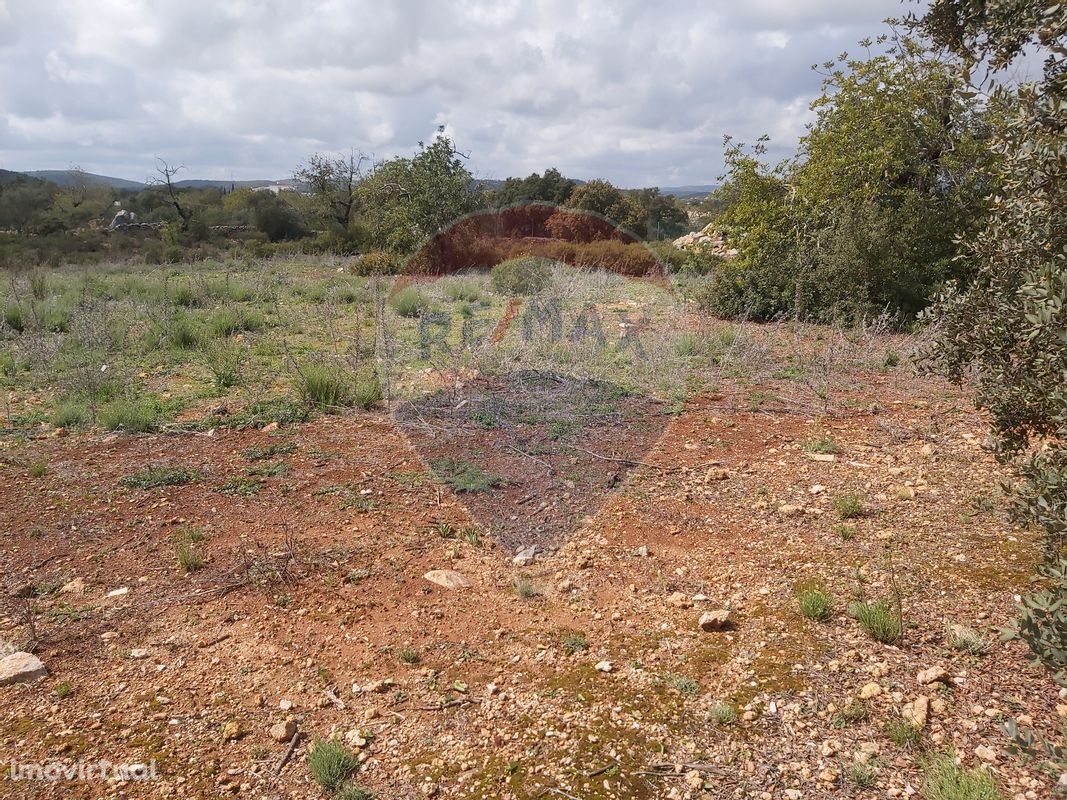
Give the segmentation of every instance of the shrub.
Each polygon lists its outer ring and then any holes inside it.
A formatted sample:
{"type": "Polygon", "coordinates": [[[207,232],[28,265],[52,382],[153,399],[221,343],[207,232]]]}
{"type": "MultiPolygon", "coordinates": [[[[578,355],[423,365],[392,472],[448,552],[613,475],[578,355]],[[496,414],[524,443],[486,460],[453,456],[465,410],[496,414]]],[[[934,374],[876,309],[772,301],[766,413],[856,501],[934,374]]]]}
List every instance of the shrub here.
{"type": "Polygon", "coordinates": [[[150,489],[165,486],[184,485],[197,480],[202,476],[198,471],[184,468],[163,466],[151,466],[120,479],[120,485],[130,488],[150,489]]]}
{"type": "Polygon", "coordinates": [[[700,683],[691,677],[683,675],[674,675],[667,678],[667,683],[683,695],[695,695],[699,693],[701,688],[700,683]]]}
{"type": "Polygon", "coordinates": [[[189,317],[183,314],[175,317],[171,324],[169,333],[167,337],[169,345],[177,349],[184,350],[195,348],[200,341],[200,330],[189,317]]]}
{"type": "Polygon", "coordinates": [[[7,377],[14,376],[18,369],[18,365],[14,355],[5,351],[0,351],[0,376],[7,377]]]}
{"type": "Polygon", "coordinates": [[[494,266],[491,271],[491,279],[494,290],[500,294],[513,295],[531,295],[539,293],[548,287],[552,279],[550,263],[547,259],[536,257],[520,257],[506,260],[494,266]]]}
{"type": "Polygon", "coordinates": [[[1067,559],[1061,559],[1056,563],[1043,565],[1039,572],[1039,578],[1045,583],[1045,588],[1023,596],[1019,609],[1020,617],[1015,626],[1006,631],[1006,638],[1023,640],[1030,649],[1033,663],[1045,666],[1059,684],[1067,686],[1067,583],[1067,559]]]}
{"type": "Polygon", "coordinates": [[[809,438],[804,446],[805,451],[810,453],[827,454],[838,454],[842,452],[842,449],[832,438],[825,436],[809,438]]]}
{"type": "Polygon", "coordinates": [[[219,341],[205,344],[201,351],[202,360],[211,373],[216,390],[221,391],[225,389],[240,385],[242,381],[242,366],[244,358],[244,350],[239,344],[231,341],[219,341]]]}
{"type": "Polygon", "coordinates": [[[465,280],[456,280],[446,284],[444,288],[444,293],[447,298],[455,302],[478,302],[481,298],[481,293],[478,287],[474,282],[465,280]]]}
{"type": "Polygon", "coordinates": [[[517,596],[522,599],[534,599],[540,597],[541,593],[536,586],[525,580],[517,580],[514,584],[514,589],[517,596]]]}
{"type": "Polygon", "coordinates": [[[356,376],[352,389],[352,399],[355,405],[365,410],[369,410],[379,404],[383,397],[382,385],[376,371],[368,370],[356,376]]]}
{"type": "Polygon", "coordinates": [[[504,481],[500,477],[489,474],[470,462],[458,459],[436,459],[431,462],[431,467],[437,478],[450,486],[454,491],[462,493],[471,493],[488,491],[500,485],[504,481]]]}
{"type": "Polygon", "coordinates": [[[401,260],[394,254],[380,249],[363,254],[349,264],[349,273],[360,276],[400,274],[401,260]]]}
{"type": "Polygon", "coordinates": [[[84,403],[73,399],[69,399],[60,403],[53,412],[51,419],[53,426],[66,428],[78,425],[84,422],[88,417],[88,411],[84,403]]]}
{"type": "Polygon", "coordinates": [[[300,365],[296,372],[297,390],[303,402],[308,405],[326,411],[333,411],[351,405],[353,395],[352,376],[342,365],[330,362],[311,362],[300,365]]]}
{"type": "Polygon", "coordinates": [[[982,768],[967,769],[958,764],[953,753],[937,754],[927,759],[923,765],[923,776],[922,791],[925,800],[1004,800],[992,776],[982,768]]]}
{"type": "Polygon", "coordinates": [[[58,699],[64,699],[72,694],[73,690],[72,686],[69,681],[62,681],[57,683],[54,689],[54,692],[58,699]]]}
{"type": "Polygon", "coordinates": [[[359,763],[351,751],[338,741],[332,740],[317,740],[308,757],[309,768],[314,779],[323,787],[329,791],[336,791],[356,769],[359,763]]]}
{"type": "Polygon", "coordinates": [[[25,321],[22,306],[15,303],[9,303],[4,309],[2,319],[3,323],[15,331],[21,333],[25,327],[25,321]]]}
{"type": "Polygon", "coordinates": [[[395,312],[402,317],[413,318],[418,317],[428,309],[429,305],[424,296],[414,287],[409,286],[402,289],[393,294],[389,301],[395,312]]]}
{"type": "Polygon", "coordinates": [[[153,430],[157,424],[158,416],[156,409],[147,401],[136,399],[119,399],[110,403],[101,410],[98,415],[98,422],[105,430],[114,431],[120,430],[131,433],[146,432],[153,430]]]}
{"type": "Polygon", "coordinates": [[[898,642],[903,634],[903,626],[899,610],[899,603],[894,603],[898,608],[891,608],[889,603],[884,600],[880,600],[873,604],[863,601],[853,602],[849,608],[850,614],[855,618],[862,629],[870,638],[883,643],[892,644],[898,642]]]}
{"type": "Polygon", "coordinates": [[[842,520],[846,520],[858,518],[864,516],[866,512],[863,496],[854,493],[841,495],[834,498],[833,503],[834,510],[842,520]]]}
{"type": "Polygon", "coordinates": [[[831,618],[833,611],[833,595],[823,587],[809,587],[801,590],[797,598],[800,612],[807,618],[817,622],[827,621],[831,618]]]}
{"type": "Polygon", "coordinates": [[[710,713],[715,722],[720,725],[726,725],[731,724],[737,721],[738,717],[737,711],[731,704],[725,703],[717,703],[710,708],[710,713]]]}

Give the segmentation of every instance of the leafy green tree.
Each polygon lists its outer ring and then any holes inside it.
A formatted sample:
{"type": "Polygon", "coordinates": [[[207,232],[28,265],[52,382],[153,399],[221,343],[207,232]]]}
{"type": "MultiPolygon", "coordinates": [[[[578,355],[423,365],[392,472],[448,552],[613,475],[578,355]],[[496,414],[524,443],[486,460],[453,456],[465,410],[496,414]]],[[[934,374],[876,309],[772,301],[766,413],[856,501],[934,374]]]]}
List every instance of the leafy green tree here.
{"type": "Polygon", "coordinates": [[[301,238],[307,235],[308,231],[294,208],[280,195],[276,195],[270,191],[251,192],[247,199],[255,227],[266,235],[271,242],[301,238]]]}
{"type": "Polygon", "coordinates": [[[479,207],[479,201],[472,189],[472,175],[465,165],[466,156],[458,151],[453,141],[440,130],[431,144],[419,143],[419,151],[411,158],[397,158],[378,164],[361,185],[360,195],[366,221],[376,246],[402,252],[410,252],[421,242],[479,207]]]}
{"type": "Polygon", "coordinates": [[[689,219],[686,210],[675,197],[661,194],[659,188],[648,188],[629,193],[639,207],[644,218],[644,226],[647,238],[655,240],[675,238],[685,232],[689,225],[689,219]]]}
{"type": "Polygon", "coordinates": [[[644,236],[646,232],[644,215],[640,206],[633,198],[616,187],[608,181],[598,179],[586,183],[576,188],[562,206],[570,209],[593,212],[640,236],[644,236]]]}
{"type": "Polygon", "coordinates": [[[503,208],[514,205],[538,202],[557,204],[565,203],[577,186],[576,182],[566,178],[555,168],[549,168],[541,175],[534,173],[525,178],[508,178],[500,188],[491,196],[491,205],[496,208],[503,208]]]}
{"type": "MultiPolygon", "coordinates": [[[[938,335],[933,362],[958,380],[974,376],[978,405],[990,413],[1001,459],[1019,464],[1021,478],[1015,493],[1019,517],[1044,529],[1046,562],[1043,576],[1050,589],[1024,597],[1017,635],[1028,643],[1037,660],[1050,668],[1059,682],[1067,682],[1067,643],[1062,639],[1067,628],[1067,388],[1067,48],[1067,4],[1042,0],[995,3],[982,0],[934,0],[928,13],[912,23],[958,57],[964,77],[993,70],[989,85],[974,86],[970,91],[992,89],[989,102],[1005,110],[994,132],[992,147],[1000,156],[994,175],[999,187],[983,229],[960,242],[962,254],[978,266],[970,286],[947,293],[934,311],[938,335]],[[1021,57],[1037,53],[1045,57],[1041,78],[1018,86],[1003,75],[1021,57]]],[[[1061,749],[1057,768],[1067,771],[1067,757],[1061,749]]]]}
{"type": "Polygon", "coordinates": [[[972,233],[983,216],[993,183],[986,167],[993,158],[987,146],[991,111],[976,99],[957,91],[962,84],[953,62],[930,53],[917,39],[902,36],[862,42],[863,47],[886,46],[883,53],[854,60],[845,54],[816,68],[824,73],[823,94],[811,105],[817,116],[794,158],[770,168],[763,163],[764,139],[750,152],[728,140],[725,160],[729,180],[718,195],[726,206],[717,220],[741,255],[716,281],[709,304],[713,310],[746,309],[760,318],[786,314],[812,318],[857,317],[887,309],[908,317],[917,314],[944,280],[969,277],[969,261],[955,259],[954,238],[972,233]]]}

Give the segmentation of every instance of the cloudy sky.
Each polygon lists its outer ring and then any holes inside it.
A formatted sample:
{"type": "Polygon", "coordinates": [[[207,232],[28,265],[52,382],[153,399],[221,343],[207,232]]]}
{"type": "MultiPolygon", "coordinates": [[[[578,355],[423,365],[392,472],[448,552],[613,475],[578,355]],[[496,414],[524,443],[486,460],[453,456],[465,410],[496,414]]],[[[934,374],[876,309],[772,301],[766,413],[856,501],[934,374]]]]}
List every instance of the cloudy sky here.
{"type": "Polygon", "coordinates": [[[808,69],[884,29],[880,21],[916,5],[895,0],[485,0],[0,0],[0,167],[8,169],[64,169],[75,163],[92,172],[142,180],[151,173],[154,153],[187,166],[187,177],[248,179],[287,177],[308,153],[356,149],[381,157],[409,153],[443,123],[481,178],[524,175],[553,165],[575,178],[606,177],[625,187],[715,182],[720,172],[723,133],[749,141],[766,131],[780,154],[792,148],[809,118],[808,104],[819,91],[819,78],[808,69]]]}

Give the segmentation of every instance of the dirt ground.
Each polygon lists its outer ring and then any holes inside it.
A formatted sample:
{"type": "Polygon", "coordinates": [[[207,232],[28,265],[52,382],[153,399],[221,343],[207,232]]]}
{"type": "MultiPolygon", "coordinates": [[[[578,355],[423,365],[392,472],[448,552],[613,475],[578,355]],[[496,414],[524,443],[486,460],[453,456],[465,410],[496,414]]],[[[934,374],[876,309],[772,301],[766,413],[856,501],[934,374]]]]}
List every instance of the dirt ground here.
{"type": "Polygon", "coordinates": [[[1047,675],[1027,663],[1023,646],[998,639],[1038,559],[1035,536],[1010,524],[997,489],[1001,471],[984,445],[986,428],[966,392],[902,366],[854,373],[829,410],[791,402],[797,385],[782,377],[753,388],[725,385],[670,414],[639,398],[614,399],[587,428],[565,430],[526,375],[526,395],[484,382],[461,410],[444,395],[397,414],[350,413],[279,428],[144,435],[43,433],[25,444],[0,439],[0,562],[5,580],[0,639],[24,640],[29,618],[50,677],[35,684],[0,687],[0,760],[157,762],[158,779],[146,782],[0,782],[4,797],[324,797],[308,770],[312,742],[336,734],[360,755],[355,781],[381,798],[871,798],[920,796],[925,755],[953,749],[967,766],[986,764],[1008,798],[1050,798],[1053,779],[1008,752],[1000,724],[1010,716],[1049,732],[1067,709],[1047,675]],[[845,609],[852,597],[884,598],[898,585],[907,629],[901,644],[881,644],[866,637],[845,609]],[[484,455],[480,468],[507,481],[495,490],[456,493],[434,474],[433,462],[484,455]],[[796,609],[799,586],[826,586],[835,597],[832,619],[813,623],[796,609]],[[122,482],[151,464],[190,470],[190,483],[145,489],[122,482]],[[892,728],[921,696],[927,712],[915,741],[894,742],[892,728]],[[975,628],[987,643],[982,655],[952,649],[946,632],[951,623],[975,628]],[[193,531],[203,566],[188,573],[179,566],[176,544],[193,531]],[[302,734],[290,758],[269,730],[292,716],[302,734]],[[833,500],[851,492],[864,498],[863,513],[842,524],[833,500]],[[439,568],[460,572],[472,585],[450,590],[422,577],[439,568]],[[726,628],[705,632],[697,620],[713,609],[731,612],[726,628]],[[531,563],[514,563],[515,550],[531,543],[542,549],[531,563]],[[943,666],[943,679],[922,686],[918,672],[943,666]]]}

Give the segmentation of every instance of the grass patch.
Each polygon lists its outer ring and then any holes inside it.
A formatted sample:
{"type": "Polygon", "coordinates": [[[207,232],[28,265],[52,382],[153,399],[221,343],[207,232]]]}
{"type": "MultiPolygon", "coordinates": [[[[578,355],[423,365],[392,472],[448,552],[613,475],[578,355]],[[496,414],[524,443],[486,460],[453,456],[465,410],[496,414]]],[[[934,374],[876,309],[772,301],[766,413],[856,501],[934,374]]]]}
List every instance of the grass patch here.
{"type": "Polygon", "coordinates": [[[829,620],[833,613],[833,596],[828,590],[820,586],[811,586],[800,590],[797,596],[798,607],[803,616],[817,622],[823,622],[829,620]]]}
{"type": "Polygon", "coordinates": [[[326,411],[331,411],[350,406],[353,400],[352,376],[348,371],[339,365],[327,363],[305,363],[296,370],[297,390],[304,404],[326,411]]]}
{"type": "Polygon", "coordinates": [[[842,453],[842,448],[830,437],[823,436],[821,437],[813,437],[807,440],[804,445],[804,450],[809,453],[826,454],[836,455],[842,453]]]}
{"type": "Polygon", "coordinates": [[[205,558],[194,550],[190,541],[186,540],[180,540],[175,544],[176,555],[179,565],[184,572],[191,573],[198,571],[205,565],[205,558]]]}
{"type": "Polygon", "coordinates": [[[932,755],[923,765],[922,793],[926,800],[1003,800],[1003,796],[992,776],[981,768],[967,769],[958,764],[953,753],[932,755]]]}
{"type": "Polygon", "coordinates": [[[885,600],[880,600],[872,604],[866,601],[857,601],[850,604],[849,609],[850,615],[857,621],[861,628],[870,638],[883,643],[892,644],[898,642],[903,634],[903,624],[898,607],[893,607],[885,600]]]}
{"type": "Polygon", "coordinates": [[[289,455],[296,451],[296,444],[289,442],[284,443],[272,443],[264,447],[252,446],[242,449],[240,452],[245,459],[250,461],[271,460],[283,455],[289,455]]]}
{"type": "Polygon", "coordinates": [[[444,290],[445,296],[450,300],[456,302],[478,302],[481,298],[481,293],[477,285],[471,281],[456,280],[445,285],[444,290]]]}
{"type": "Polygon", "coordinates": [[[543,291],[551,282],[552,275],[549,260],[539,257],[520,257],[506,260],[494,266],[490,272],[493,290],[500,294],[513,295],[532,295],[543,291]]]}
{"type": "Polygon", "coordinates": [[[129,488],[137,488],[145,490],[166,486],[173,486],[184,485],[195,481],[203,477],[198,471],[179,467],[151,466],[120,479],[120,485],[129,488]]]}
{"type": "Polygon", "coordinates": [[[565,655],[570,656],[588,650],[590,646],[588,639],[582,633],[568,633],[563,638],[561,642],[562,651],[565,655]]]}
{"type": "Polygon", "coordinates": [[[82,424],[88,418],[89,414],[85,404],[76,400],[65,400],[58,405],[53,412],[51,417],[51,421],[54,426],[58,428],[69,428],[82,424]]]}
{"type": "Polygon", "coordinates": [[[987,649],[987,645],[980,633],[966,626],[958,624],[952,624],[948,626],[946,638],[949,646],[955,650],[968,653],[976,656],[983,655],[987,649]]]}
{"type": "Polygon", "coordinates": [[[120,399],[112,402],[99,411],[98,421],[102,428],[109,431],[123,431],[131,433],[140,433],[152,431],[156,427],[158,420],[158,413],[153,405],[144,400],[138,399],[120,399]]]}
{"type": "Polygon", "coordinates": [[[414,287],[409,286],[397,291],[389,300],[390,305],[399,316],[410,318],[416,318],[428,309],[429,304],[425,297],[414,287]]]}
{"type": "Polygon", "coordinates": [[[870,711],[866,702],[857,698],[853,698],[848,705],[836,713],[833,719],[834,726],[838,728],[845,728],[868,719],[870,715],[870,711]]]}
{"type": "Polygon", "coordinates": [[[699,693],[701,688],[700,683],[691,677],[684,675],[672,675],[667,677],[666,683],[684,695],[695,695],[699,693]]]}
{"type": "Polygon", "coordinates": [[[415,648],[405,647],[397,651],[397,658],[403,663],[411,665],[417,664],[421,661],[421,657],[419,653],[415,648]]]}
{"type": "Polygon", "coordinates": [[[850,541],[856,537],[858,530],[854,525],[840,524],[835,527],[834,530],[837,536],[843,541],[850,541]]]}
{"type": "Polygon", "coordinates": [[[351,783],[347,783],[334,795],[334,800],[374,800],[374,795],[368,790],[356,784],[351,783]]]}
{"type": "Polygon", "coordinates": [[[73,688],[69,681],[60,681],[54,688],[54,693],[58,699],[62,700],[71,695],[73,691],[73,688]]]}
{"type": "Polygon", "coordinates": [[[308,765],[312,776],[322,787],[331,792],[339,789],[358,766],[358,760],[350,750],[338,741],[332,740],[316,740],[315,744],[308,757],[308,765]]]}
{"type": "Polygon", "coordinates": [[[515,592],[518,597],[525,600],[534,599],[541,596],[541,592],[532,584],[524,580],[517,580],[514,585],[515,592]]]}
{"type": "Polygon", "coordinates": [[[915,749],[921,743],[922,733],[920,729],[907,720],[901,719],[894,719],[886,723],[885,732],[889,739],[897,746],[907,750],[915,749]]]}
{"type": "Polygon", "coordinates": [[[489,474],[470,462],[458,459],[437,459],[431,462],[431,468],[438,479],[451,487],[454,491],[462,493],[470,493],[488,491],[501,485],[504,481],[498,476],[489,474]]]}
{"type": "Polygon", "coordinates": [[[860,788],[867,788],[873,786],[877,778],[878,770],[874,764],[870,761],[866,762],[856,762],[849,765],[845,771],[846,776],[851,783],[860,788]]]}
{"type": "Polygon", "coordinates": [[[731,704],[719,702],[710,707],[710,713],[713,720],[719,725],[728,725],[736,722],[738,718],[738,714],[735,708],[731,704]]]}
{"type": "Polygon", "coordinates": [[[47,462],[34,462],[29,468],[28,473],[31,478],[41,478],[46,476],[49,470],[47,462]]]}
{"type": "Polygon", "coordinates": [[[864,498],[860,495],[855,493],[840,495],[833,499],[833,508],[841,520],[848,520],[862,517],[866,514],[866,510],[864,498]]]}
{"type": "Polygon", "coordinates": [[[221,493],[233,496],[251,496],[257,494],[261,487],[261,481],[251,478],[234,476],[228,479],[219,489],[221,493]]]}

